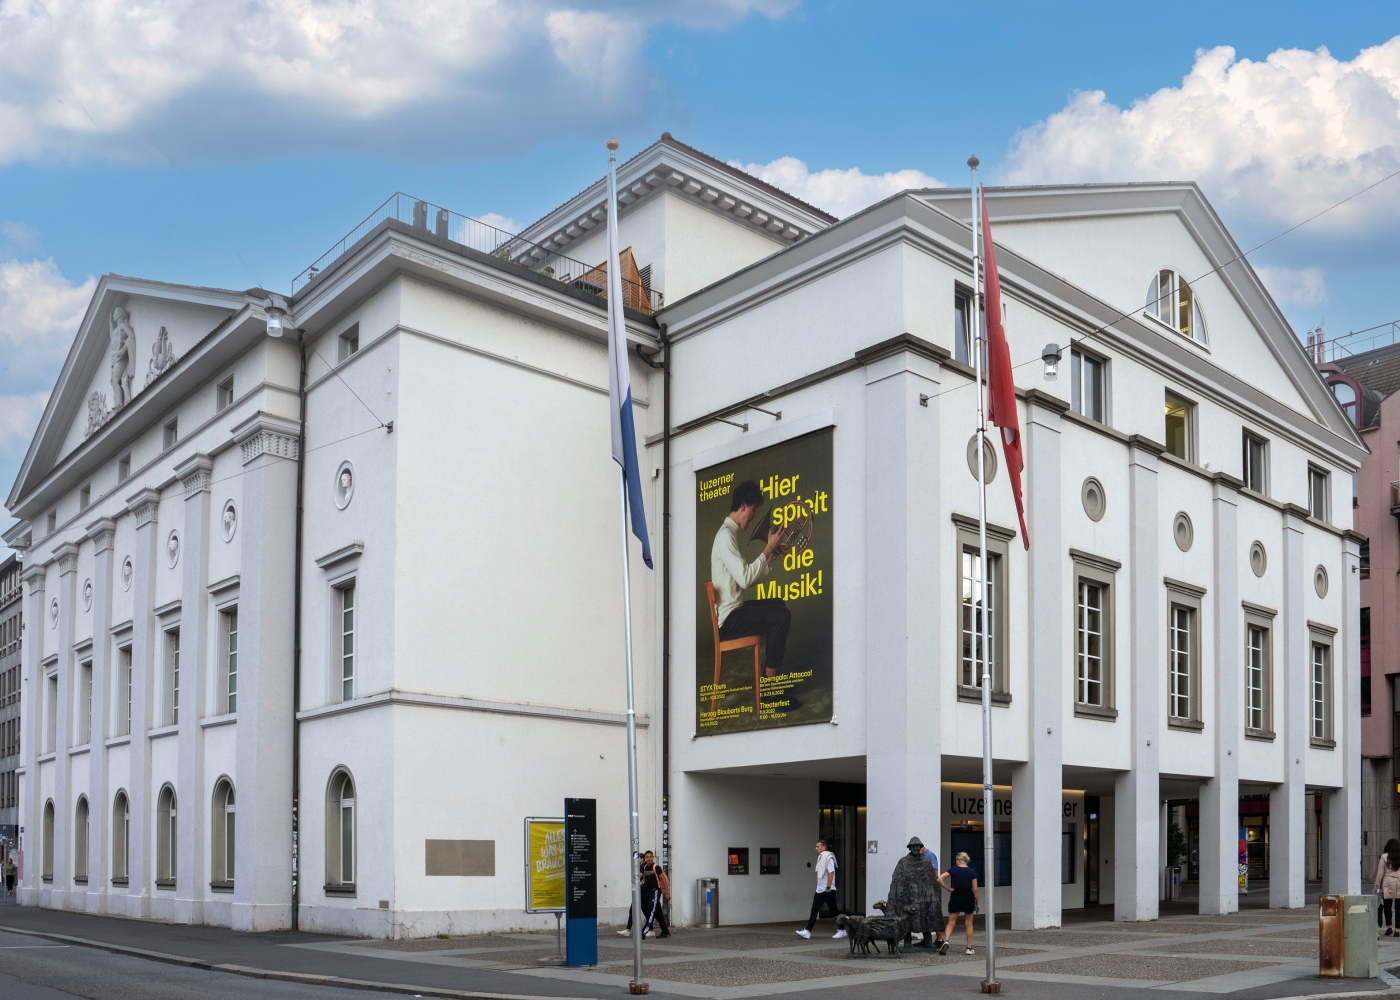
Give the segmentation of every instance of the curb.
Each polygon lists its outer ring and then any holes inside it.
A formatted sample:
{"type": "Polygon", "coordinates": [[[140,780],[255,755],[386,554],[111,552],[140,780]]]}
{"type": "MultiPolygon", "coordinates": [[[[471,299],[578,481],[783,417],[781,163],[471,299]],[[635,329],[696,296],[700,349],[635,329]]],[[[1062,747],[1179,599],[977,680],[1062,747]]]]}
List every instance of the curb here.
{"type": "Polygon", "coordinates": [[[591,998],[455,990],[443,988],[352,979],[338,976],[288,972],[224,963],[217,964],[186,957],[72,936],[0,925],[0,931],[61,942],[163,963],[260,979],[361,990],[446,998],[470,998],[474,1000],[596,1000],[591,998]]]}

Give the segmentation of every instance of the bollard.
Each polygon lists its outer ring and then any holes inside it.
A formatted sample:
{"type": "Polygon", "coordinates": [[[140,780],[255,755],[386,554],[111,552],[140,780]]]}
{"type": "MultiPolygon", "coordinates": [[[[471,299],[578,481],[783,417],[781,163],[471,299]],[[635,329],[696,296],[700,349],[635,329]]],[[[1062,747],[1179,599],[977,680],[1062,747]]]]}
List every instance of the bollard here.
{"type": "Polygon", "coordinates": [[[1375,896],[1370,895],[1324,895],[1319,900],[1319,976],[1331,978],[1377,978],[1379,974],[1377,957],[1375,896]]]}
{"type": "Polygon", "coordinates": [[[1325,895],[1320,898],[1319,909],[1319,976],[1340,978],[1343,974],[1344,938],[1343,897],[1334,895],[1325,895]]]}

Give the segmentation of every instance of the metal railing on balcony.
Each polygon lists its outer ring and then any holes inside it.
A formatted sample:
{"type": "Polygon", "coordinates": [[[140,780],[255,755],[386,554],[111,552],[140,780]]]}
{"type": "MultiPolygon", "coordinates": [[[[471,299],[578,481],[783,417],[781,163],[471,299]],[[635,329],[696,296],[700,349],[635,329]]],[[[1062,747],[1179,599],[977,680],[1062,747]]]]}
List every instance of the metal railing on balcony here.
{"type": "Polygon", "coordinates": [[[1400,319],[1357,331],[1352,331],[1330,339],[1321,327],[1307,331],[1305,339],[1307,352],[1314,363],[1339,362],[1346,358],[1400,342],[1400,319]]]}
{"type": "MultiPolygon", "coordinates": [[[[292,290],[294,295],[380,224],[389,219],[433,234],[448,241],[501,259],[591,294],[606,297],[606,265],[585,263],[566,256],[554,249],[485,223],[397,191],[314,262],[293,279],[292,290]]],[[[640,282],[628,278],[625,269],[622,280],[624,304],[628,307],[649,315],[663,306],[663,296],[640,282]]]]}

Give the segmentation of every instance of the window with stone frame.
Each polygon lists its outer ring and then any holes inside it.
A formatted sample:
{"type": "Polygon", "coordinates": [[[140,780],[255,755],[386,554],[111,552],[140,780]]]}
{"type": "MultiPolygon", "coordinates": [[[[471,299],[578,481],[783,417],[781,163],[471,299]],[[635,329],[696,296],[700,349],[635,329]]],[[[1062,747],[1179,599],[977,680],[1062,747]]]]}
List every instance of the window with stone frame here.
{"type": "Polygon", "coordinates": [[[1250,739],[1270,741],[1275,738],[1273,717],[1274,687],[1273,632],[1275,611],[1246,602],[1243,606],[1244,630],[1244,671],[1245,683],[1244,714],[1245,736],[1250,739]]]}
{"type": "Polygon", "coordinates": [[[1117,717],[1115,702],[1116,572],[1121,566],[1119,562],[1071,548],[1075,584],[1074,597],[1074,709],[1075,715],[1110,720],[1117,717]]]}
{"type": "Polygon", "coordinates": [[[1333,643],[1336,630],[1309,622],[1309,729],[1310,745],[1316,748],[1329,750],[1335,748],[1334,709],[1335,698],[1333,662],[1333,643]]]}
{"type": "Polygon", "coordinates": [[[987,523],[987,606],[984,613],[984,596],[977,520],[960,514],[953,514],[957,532],[958,629],[957,674],[959,700],[981,701],[983,644],[989,636],[987,646],[993,683],[992,702],[1006,705],[1012,700],[1009,687],[1007,617],[1006,607],[1008,587],[1009,542],[1017,536],[1014,530],[987,523]]]}
{"type": "Polygon", "coordinates": [[[1168,596],[1167,635],[1167,714],[1169,727],[1200,732],[1204,727],[1202,716],[1201,622],[1202,598],[1206,591],[1191,584],[1167,578],[1165,582],[1168,596]]]}

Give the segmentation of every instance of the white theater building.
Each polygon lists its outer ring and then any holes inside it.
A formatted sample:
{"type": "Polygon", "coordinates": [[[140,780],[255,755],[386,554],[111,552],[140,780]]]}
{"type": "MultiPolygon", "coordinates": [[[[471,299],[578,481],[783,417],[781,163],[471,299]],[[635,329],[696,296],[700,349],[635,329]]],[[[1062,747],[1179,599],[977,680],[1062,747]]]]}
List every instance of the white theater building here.
{"type": "MultiPolygon", "coordinates": [[[[278,297],[107,275],[99,283],[6,505],[20,519],[4,536],[24,557],[22,903],[263,930],[292,925],[295,801],[300,928],[388,937],[553,924],[525,911],[523,818],[560,815],[566,795],[598,799],[601,921],[624,920],[628,903],[625,720],[617,477],[608,446],[605,306],[585,270],[604,261],[605,188],[600,180],[512,240],[423,201],[393,199],[278,297]]],[[[963,801],[980,791],[981,709],[961,670],[962,581],[978,496],[967,462],[975,408],[963,318],[972,269],[967,191],[904,192],[842,222],[666,136],[619,168],[619,227],[645,289],[628,315],[634,391],[656,571],[631,558],[644,848],[663,847],[662,794],[679,921],[692,918],[694,879],[718,876],[724,923],[802,918],[811,900],[811,843],[820,832],[840,841],[842,905],[859,911],[881,896],[911,834],[948,852],[982,827],[963,801]],[[696,716],[696,470],[761,448],[830,430],[833,478],[832,718],[821,723],[703,736],[696,716]],[[781,850],[779,871],[729,872],[731,848],[781,850]]],[[[1307,879],[1354,893],[1360,879],[1358,541],[1350,529],[1351,478],[1364,449],[1252,269],[1194,184],[998,188],[988,193],[1026,448],[1027,551],[1003,473],[989,488],[994,564],[996,829],[1011,852],[997,906],[1022,926],[1056,926],[1063,908],[1111,902],[1118,920],[1157,916],[1167,801],[1192,801],[1202,913],[1235,910],[1242,795],[1266,813],[1270,905],[1301,907],[1307,879]],[[1057,381],[1042,379],[1041,348],[1066,347],[1057,381]],[[1102,647],[1086,684],[1086,629],[1102,647]]]]}

